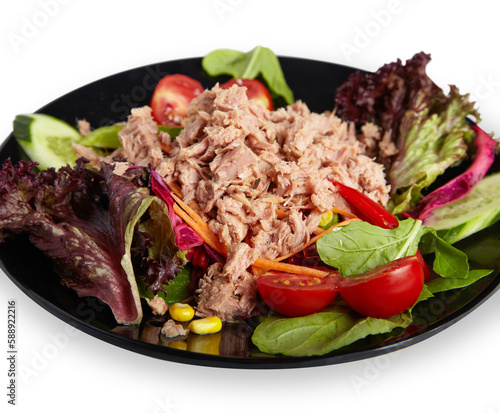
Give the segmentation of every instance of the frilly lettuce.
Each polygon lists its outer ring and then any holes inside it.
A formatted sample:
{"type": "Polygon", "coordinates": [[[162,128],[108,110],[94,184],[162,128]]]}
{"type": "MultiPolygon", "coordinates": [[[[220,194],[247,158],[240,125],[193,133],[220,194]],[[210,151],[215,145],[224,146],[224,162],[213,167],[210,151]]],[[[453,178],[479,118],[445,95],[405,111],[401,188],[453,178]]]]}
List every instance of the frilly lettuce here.
{"type": "MultiPolygon", "coordinates": [[[[32,162],[21,162],[15,166],[7,159],[0,173],[0,242],[10,236],[21,233],[28,234],[32,243],[53,261],[55,269],[61,278],[62,283],[76,291],[80,297],[95,296],[109,305],[118,323],[127,324],[138,324],[142,318],[142,311],[133,262],[138,251],[132,251],[132,244],[137,242],[138,226],[143,234],[152,230],[151,239],[161,230],[165,234],[173,234],[165,205],[159,198],[152,196],[147,186],[149,177],[145,168],[129,170],[122,176],[114,174],[112,165],[103,164],[100,172],[87,168],[84,161],[79,159],[75,168],[63,167],[57,171],[50,169],[37,174],[34,169],[36,164],[32,162]]],[[[143,250],[148,252],[147,262],[170,266],[177,250],[172,235],[160,245],[148,244],[143,250]]]]}
{"type": "Polygon", "coordinates": [[[346,120],[354,121],[358,126],[370,121],[380,127],[383,133],[389,133],[392,141],[397,150],[397,154],[389,158],[381,157],[380,161],[386,165],[388,178],[392,188],[391,197],[388,207],[395,214],[403,213],[416,206],[422,197],[422,190],[428,187],[449,167],[457,164],[466,157],[475,135],[467,123],[466,117],[471,116],[479,121],[480,117],[467,95],[461,95],[455,86],[450,86],[450,91],[448,95],[429,78],[425,69],[430,60],[430,56],[422,52],[417,54],[404,65],[399,61],[382,66],[377,72],[369,74],[355,73],[339,88],[336,98],[339,115],[346,120]]]}

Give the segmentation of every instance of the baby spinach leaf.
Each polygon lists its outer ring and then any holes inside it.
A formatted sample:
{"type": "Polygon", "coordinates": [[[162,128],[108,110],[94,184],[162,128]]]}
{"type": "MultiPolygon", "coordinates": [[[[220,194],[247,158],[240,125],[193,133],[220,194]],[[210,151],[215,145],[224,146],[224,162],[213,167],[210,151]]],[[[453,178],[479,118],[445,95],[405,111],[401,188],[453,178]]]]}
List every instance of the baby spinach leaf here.
{"type": "Polygon", "coordinates": [[[293,93],[287,84],[277,56],[268,48],[258,46],[246,53],[228,49],[218,49],[206,55],[202,61],[202,67],[210,76],[229,75],[235,78],[248,78],[252,79],[257,78],[260,74],[266,83],[272,95],[282,96],[288,105],[294,103],[293,93]]]}
{"type": "Polygon", "coordinates": [[[434,294],[440,292],[446,291],[458,288],[462,288],[467,286],[492,273],[494,271],[487,269],[481,269],[479,270],[473,270],[469,271],[467,278],[436,278],[427,283],[427,287],[430,292],[434,294]]]}
{"type": "Polygon", "coordinates": [[[420,221],[409,218],[399,222],[399,227],[392,229],[385,229],[360,221],[354,221],[347,225],[336,228],[316,242],[317,248],[321,259],[329,265],[338,269],[342,276],[350,276],[364,273],[377,267],[402,257],[414,255],[418,248],[424,254],[436,254],[432,269],[443,278],[464,279],[468,277],[469,267],[467,255],[439,237],[434,229],[423,226],[420,221]]]}
{"type": "Polygon", "coordinates": [[[421,221],[407,219],[400,222],[399,226],[394,229],[385,229],[360,221],[354,221],[347,225],[338,227],[317,241],[317,248],[322,261],[338,269],[343,276],[349,276],[363,273],[376,267],[399,258],[416,254],[421,235],[421,221]]]}
{"type": "Polygon", "coordinates": [[[412,319],[409,312],[405,312],[399,315],[386,319],[379,319],[361,316],[345,305],[335,305],[321,312],[302,317],[288,318],[274,314],[270,315],[256,328],[252,338],[253,343],[263,352],[274,354],[283,354],[289,356],[305,356],[322,355],[355,342],[370,335],[387,333],[398,327],[406,328],[410,324],[412,319]]]}

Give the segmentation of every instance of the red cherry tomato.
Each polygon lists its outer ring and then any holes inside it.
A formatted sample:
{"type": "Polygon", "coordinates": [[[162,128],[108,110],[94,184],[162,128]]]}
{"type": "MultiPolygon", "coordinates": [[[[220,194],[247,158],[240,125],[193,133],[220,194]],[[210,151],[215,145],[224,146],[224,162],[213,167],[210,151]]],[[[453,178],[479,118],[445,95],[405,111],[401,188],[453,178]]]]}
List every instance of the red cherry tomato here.
{"type": "Polygon", "coordinates": [[[362,315],[377,318],[388,318],[407,310],[415,304],[423,288],[424,276],[423,270],[416,255],[401,258],[378,267],[361,275],[342,278],[339,283],[339,292],[346,303],[357,312],[362,315]]]}
{"type": "Polygon", "coordinates": [[[416,255],[423,270],[424,276],[424,282],[427,282],[431,280],[431,273],[429,268],[422,255],[418,249],[416,255]]]}
{"type": "Polygon", "coordinates": [[[247,98],[261,101],[268,110],[273,110],[273,104],[271,96],[267,88],[259,81],[255,79],[232,79],[227,82],[219,86],[223,89],[227,89],[236,84],[247,88],[247,98]]]}
{"type": "Polygon", "coordinates": [[[159,125],[173,125],[180,126],[182,121],[187,115],[189,105],[192,99],[200,94],[204,89],[200,82],[185,75],[179,74],[168,75],[161,79],[154,91],[150,104],[154,118],[159,125]]]}
{"type": "Polygon", "coordinates": [[[259,293],[264,301],[274,310],[283,315],[293,317],[308,315],[322,310],[334,301],[338,294],[338,275],[333,275],[321,278],[304,275],[299,275],[280,272],[273,272],[258,277],[257,281],[259,293]]]}
{"type": "Polygon", "coordinates": [[[399,224],[398,218],[391,213],[382,206],[364,194],[357,190],[335,181],[330,181],[336,188],[338,192],[349,204],[357,216],[361,219],[373,225],[388,229],[397,228],[399,224]]]}

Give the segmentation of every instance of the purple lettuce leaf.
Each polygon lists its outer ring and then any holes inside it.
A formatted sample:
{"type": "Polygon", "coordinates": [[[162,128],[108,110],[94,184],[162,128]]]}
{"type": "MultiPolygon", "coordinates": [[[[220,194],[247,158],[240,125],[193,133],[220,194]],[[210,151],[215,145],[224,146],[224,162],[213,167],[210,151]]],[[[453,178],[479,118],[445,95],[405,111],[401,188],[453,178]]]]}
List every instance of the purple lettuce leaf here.
{"type": "Polygon", "coordinates": [[[47,256],[51,258],[63,284],[76,291],[79,296],[95,296],[109,305],[118,323],[127,324],[138,324],[142,318],[142,310],[133,269],[129,263],[130,247],[135,225],[156,197],[152,197],[137,175],[141,172],[134,171],[121,177],[113,173],[111,166],[103,164],[102,173],[86,168],[85,161],[79,159],[75,168],[63,167],[57,171],[49,169],[37,175],[34,170],[35,164],[31,162],[21,162],[15,166],[9,160],[5,162],[0,173],[0,241],[19,233],[29,234],[30,241],[47,256]]]}
{"type": "Polygon", "coordinates": [[[430,60],[430,55],[420,52],[404,64],[400,60],[383,66],[377,72],[366,74],[355,72],[339,89],[336,96],[339,116],[360,126],[367,122],[372,122],[381,128],[383,135],[387,135],[396,149],[396,155],[388,156],[382,151],[376,153],[377,160],[384,164],[391,189],[391,199],[387,206],[394,214],[400,214],[416,206],[423,196],[422,192],[432,184],[446,169],[459,163],[468,156],[474,135],[466,121],[466,117],[473,116],[479,123],[480,117],[467,95],[461,95],[455,86],[450,86],[450,92],[447,96],[426,74],[426,67],[430,60]]]}
{"type": "Polygon", "coordinates": [[[495,156],[494,149],[497,142],[476,125],[471,128],[476,131],[476,137],[474,141],[477,151],[473,162],[466,171],[424,197],[416,207],[409,211],[403,214],[403,216],[421,220],[425,223],[432,215],[433,210],[440,207],[462,198],[468,194],[474,187],[486,174],[494,161],[495,156]]]}
{"type": "Polygon", "coordinates": [[[151,173],[151,190],[168,205],[168,214],[173,227],[177,246],[182,251],[198,246],[202,245],[204,242],[202,238],[187,224],[181,220],[174,211],[174,201],[171,195],[171,190],[160,175],[156,171],[152,170],[151,173]]]}

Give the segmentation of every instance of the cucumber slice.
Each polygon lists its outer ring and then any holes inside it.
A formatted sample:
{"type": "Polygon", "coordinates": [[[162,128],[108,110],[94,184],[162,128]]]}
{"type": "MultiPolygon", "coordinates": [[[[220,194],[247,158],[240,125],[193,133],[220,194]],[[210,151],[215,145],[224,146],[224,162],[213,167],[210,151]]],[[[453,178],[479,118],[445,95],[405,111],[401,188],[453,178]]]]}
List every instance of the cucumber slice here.
{"type": "Polygon", "coordinates": [[[44,114],[17,115],[13,124],[13,133],[18,143],[31,160],[39,163],[38,169],[43,170],[51,167],[58,168],[67,164],[74,165],[78,156],[72,148],[72,143],[77,142],[81,139],[81,134],[73,127],[67,123],[54,117],[44,114]]]}
{"type": "Polygon", "coordinates": [[[79,144],[89,147],[94,147],[106,149],[115,149],[120,147],[121,145],[118,135],[118,132],[123,129],[124,125],[111,125],[101,127],[94,130],[89,134],[83,137],[79,144]]]}
{"type": "Polygon", "coordinates": [[[446,241],[450,243],[454,243],[462,239],[491,225],[500,220],[500,173],[495,173],[484,178],[473,188],[471,192],[464,197],[449,204],[435,209],[432,216],[424,224],[438,230],[438,235],[446,241]]]}

